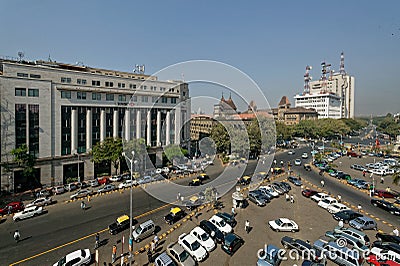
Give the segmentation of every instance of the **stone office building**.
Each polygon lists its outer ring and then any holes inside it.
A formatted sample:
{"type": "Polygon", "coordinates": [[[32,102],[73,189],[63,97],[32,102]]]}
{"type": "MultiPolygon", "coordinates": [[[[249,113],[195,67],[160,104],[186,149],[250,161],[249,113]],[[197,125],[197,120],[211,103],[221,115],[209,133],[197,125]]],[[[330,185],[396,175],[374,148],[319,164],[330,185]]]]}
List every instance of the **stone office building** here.
{"type": "Polygon", "coordinates": [[[188,84],[176,81],[160,81],[154,76],[74,65],[48,61],[23,61],[15,59],[3,58],[0,62],[1,134],[1,189],[28,188],[30,181],[25,179],[15,164],[9,170],[4,166],[13,162],[10,151],[26,143],[30,154],[36,156],[36,179],[42,184],[52,185],[64,183],[67,177],[77,177],[79,172],[80,179],[86,179],[111,170],[109,165],[94,165],[89,154],[93,146],[109,137],[119,137],[128,140],[135,138],[143,138],[154,153],[150,157],[154,164],[160,165],[162,146],[175,143],[180,145],[189,140],[189,124],[184,122],[190,119],[190,104],[188,84]]]}

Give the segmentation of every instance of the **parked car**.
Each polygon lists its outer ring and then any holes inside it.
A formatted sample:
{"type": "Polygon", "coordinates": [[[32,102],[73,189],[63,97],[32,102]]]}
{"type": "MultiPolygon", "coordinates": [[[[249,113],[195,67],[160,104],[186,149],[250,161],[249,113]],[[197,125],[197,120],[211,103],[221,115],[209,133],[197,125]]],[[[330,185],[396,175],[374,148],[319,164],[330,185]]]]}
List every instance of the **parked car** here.
{"type": "Polygon", "coordinates": [[[221,246],[222,250],[226,252],[228,254],[232,256],[244,243],[244,240],[240,237],[237,235],[233,233],[228,233],[225,237],[224,241],[221,246]]]}
{"type": "Polygon", "coordinates": [[[94,179],[89,181],[89,185],[92,187],[96,187],[100,185],[97,179],[94,179]]]}
{"type": "Polygon", "coordinates": [[[172,258],[165,252],[162,253],[156,257],[154,261],[154,265],[161,266],[176,266],[176,264],[172,258]]]}
{"type": "Polygon", "coordinates": [[[14,201],[16,202],[11,202],[6,205],[2,208],[0,208],[0,215],[4,215],[14,213],[20,211],[22,211],[24,209],[24,205],[23,202],[19,201],[14,201]]]}
{"type": "Polygon", "coordinates": [[[125,181],[119,184],[118,187],[119,189],[126,188],[134,186],[138,185],[137,184],[136,180],[125,180],[125,181]]]}
{"type": "Polygon", "coordinates": [[[98,195],[99,194],[109,192],[115,190],[115,186],[112,184],[107,184],[97,190],[98,195]]]}
{"type": "Polygon", "coordinates": [[[214,224],[207,220],[202,220],[199,225],[202,229],[206,232],[218,243],[222,243],[224,239],[224,235],[214,224]]]}
{"type": "Polygon", "coordinates": [[[81,249],[76,251],[75,251],[68,254],[53,265],[54,266],[64,266],[69,265],[73,266],[84,265],[89,265],[91,261],[91,253],[89,249],[81,249]]]}
{"type": "Polygon", "coordinates": [[[397,236],[389,234],[382,233],[378,233],[377,232],[376,237],[379,241],[386,242],[390,242],[398,244],[400,244],[400,236],[397,236]]]}
{"type": "Polygon", "coordinates": [[[377,197],[388,198],[395,198],[400,196],[398,193],[384,190],[376,190],[378,189],[374,190],[374,195],[379,196],[377,197]]]}
{"type": "Polygon", "coordinates": [[[205,248],[207,252],[210,252],[215,249],[216,246],[214,241],[210,236],[209,234],[205,232],[202,228],[198,227],[195,227],[190,233],[191,235],[195,237],[200,244],[205,248]]]}
{"type": "Polygon", "coordinates": [[[302,192],[301,192],[303,196],[309,198],[316,194],[320,193],[319,192],[314,190],[308,189],[304,189],[306,190],[302,190],[302,192]]]}
{"type": "Polygon", "coordinates": [[[236,226],[237,222],[238,221],[236,221],[234,216],[225,212],[219,212],[215,214],[225,220],[225,222],[229,224],[232,227],[236,226]]]}
{"type": "Polygon", "coordinates": [[[231,233],[233,230],[231,226],[225,222],[225,220],[220,217],[216,215],[213,215],[209,220],[210,222],[216,226],[219,230],[225,234],[231,233]]]}
{"type": "Polygon", "coordinates": [[[53,202],[51,197],[45,197],[43,198],[38,198],[25,206],[27,209],[27,207],[36,206],[46,206],[52,204],[52,202],[53,202]]]}
{"type": "Polygon", "coordinates": [[[288,153],[288,155],[294,155],[295,153],[295,151],[293,150],[289,150],[288,153]]]}
{"type": "Polygon", "coordinates": [[[333,214],[334,213],[335,213],[346,210],[350,210],[350,208],[345,205],[341,203],[334,203],[330,205],[327,208],[328,212],[333,214]]]}
{"type": "Polygon", "coordinates": [[[109,178],[110,183],[111,182],[118,182],[122,180],[122,177],[119,175],[115,175],[109,178]]]}
{"type": "Polygon", "coordinates": [[[301,159],[296,159],[294,163],[296,166],[300,166],[302,163],[301,159]]]}
{"type": "Polygon", "coordinates": [[[43,207],[36,206],[26,207],[23,211],[18,212],[14,214],[13,219],[14,221],[18,221],[29,218],[34,217],[35,217],[44,213],[45,212],[43,208],[43,207]]]}
{"type": "Polygon", "coordinates": [[[323,208],[325,209],[329,208],[327,207],[331,205],[331,204],[338,203],[336,199],[331,197],[328,197],[324,199],[319,201],[318,204],[318,206],[323,208]]]}
{"type": "Polygon", "coordinates": [[[396,215],[400,215],[400,208],[396,206],[392,203],[384,200],[382,199],[377,199],[373,198],[372,200],[371,198],[371,204],[384,210],[392,214],[396,215]]]}
{"type": "Polygon", "coordinates": [[[53,194],[58,195],[58,194],[62,194],[66,191],[65,190],[64,186],[57,186],[52,189],[53,194]]]}
{"type": "Polygon", "coordinates": [[[289,176],[288,178],[288,182],[289,181],[295,185],[297,186],[301,186],[302,184],[301,180],[298,178],[293,176],[289,176]]]}
{"type": "Polygon", "coordinates": [[[400,256],[400,245],[398,244],[389,242],[375,241],[372,246],[387,250],[391,250],[399,254],[400,256]]]}
{"type": "Polygon", "coordinates": [[[314,250],[310,243],[307,243],[307,242],[300,239],[296,239],[288,236],[285,236],[281,239],[281,243],[285,249],[293,249],[298,251],[303,256],[311,259],[314,261],[319,261],[323,260],[321,252],[318,250],[314,250]]]}
{"type": "MultiPolygon", "coordinates": [[[[368,235],[361,231],[353,228],[351,227],[335,227],[332,234],[338,234],[340,238],[341,235],[353,237],[354,238],[361,242],[364,245],[369,246],[370,244],[370,240],[368,236],[368,235]]],[[[325,235],[329,235],[329,230],[328,232],[327,231],[325,235]]],[[[337,238],[337,236],[332,236],[331,234],[332,237],[337,238]]]]}
{"type": "Polygon", "coordinates": [[[178,242],[195,260],[199,262],[204,261],[207,255],[207,251],[200,244],[196,239],[195,237],[189,234],[182,233],[178,238],[178,242]]]}
{"type": "Polygon", "coordinates": [[[377,230],[377,225],[376,221],[366,216],[362,216],[350,221],[349,224],[351,226],[359,230],[365,230],[372,229],[377,230]]]}
{"type": "Polygon", "coordinates": [[[70,183],[65,185],[65,190],[70,192],[76,190],[78,188],[74,183],[70,183]]]}
{"type": "Polygon", "coordinates": [[[256,205],[261,207],[266,206],[266,205],[268,202],[268,200],[260,194],[252,191],[251,190],[248,194],[248,197],[249,201],[250,201],[256,204],[256,205]]]}
{"type": "Polygon", "coordinates": [[[194,266],[197,264],[196,263],[187,251],[181,246],[177,243],[171,243],[167,248],[167,252],[175,261],[178,265],[183,266],[194,266]]]}
{"type": "Polygon", "coordinates": [[[281,257],[280,249],[273,245],[269,244],[264,247],[262,252],[258,255],[260,255],[257,261],[257,266],[279,266],[282,260],[282,255],[281,257]]]}
{"type": "Polygon", "coordinates": [[[261,186],[260,185],[259,190],[262,190],[269,194],[272,198],[276,198],[279,197],[279,193],[274,190],[274,189],[269,186],[261,186]]]}
{"type": "Polygon", "coordinates": [[[164,220],[170,225],[171,225],[184,217],[186,214],[182,209],[178,207],[173,207],[175,208],[171,208],[170,212],[164,217],[164,220]]]}
{"type": "Polygon", "coordinates": [[[288,231],[295,232],[299,231],[299,229],[298,225],[294,221],[287,218],[280,218],[278,219],[269,221],[269,225],[271,229],[278,232],[283,231],[288,231]]]}
{"type": "Polygon", "coordinates": [[[326,198],[330,197],[329,196],[328,194],[321,192],[322,193],[318,193],[312,196],[311,198],[313,201],[318,202],[325,199],[326,198]]]}
{"type": "Polygon", "coordinates": [[[345,223],[347,223],[352,220],[356,218],[364,216],[361,213],[355,212],[352,210],[343,210],[345,211],[336,212],[338,213],[333,213],[333,218],[338,221],[342,221],[345,223]]]}
{"type": "Polygon", "coordinates": [[[88,189],[82,189],[84,190],[80,190],[74,194],[70,196],[70,199],[73,200],[77,199],[82,198],[93,195],[93,191],[88,189]]]}
{"type": "Polygon", "coordinates": [[[196,178],[194,179],[191,180],[193,181],[190,181],[188,185],[191,186],[198,186],[202,185],[202,181],[200,179],[196,178]]]}
{"type": "MultiPolygon", "coordinates": [[[[110,224],[108,228],[111,235],[114,235],[129,228],[130,222],[130,217],[127,215],[123,215],[119,217],[118,217],[114,223],[110,224]]],[[[134,219],[132,221],[132,225],[136,224],[138,220],[134,219]]]]}
{"type": "Polygon", "coordinates": [[[311,171],[311,165],[309,164],[304,164],[304,169],[307,171],[311,171]]]}
{"type": "Polygon", "coordinates": [[[100,178],[96,179],[98,180],[99,185],[104,185],[109,183],[109,178],[105,177],[100,178]]]}

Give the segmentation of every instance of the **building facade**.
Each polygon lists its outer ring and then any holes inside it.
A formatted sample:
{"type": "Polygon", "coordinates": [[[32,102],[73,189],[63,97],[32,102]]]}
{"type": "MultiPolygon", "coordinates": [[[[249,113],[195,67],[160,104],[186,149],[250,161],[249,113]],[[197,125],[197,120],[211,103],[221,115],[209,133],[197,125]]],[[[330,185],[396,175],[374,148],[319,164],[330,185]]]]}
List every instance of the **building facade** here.
{"type": "Polygon", "coordinates": [[[189,125],[184,122],[189,120],[190,110],[190,102],[188,84],[176,81],[160,81],[154,76],[45,61],[21,61],[0,59],[1,128],[1,187],[17,188],[26,182],[16,167],[11,173],[5,169],[4,165],[13,161],[10,151],[26,143],[29,153],[37,157],[37,176],[42,184],[54,185],[64,183],[67,178],[79,174],[80,178],[97,176],[96,170],[102,166],[94,167],[89,154],[94,145],[108,137],[128,139],[141,138],[146,140],[146,145],[155,148],[173,143],[178,144],[189,138],[189,125]]]}
{"type": "Polygon", "coordinates": [[[322,93],[318,94],[305,94],[295,96],[295,107],[298,108],[300,107],[309,109],[310,108],[315,109],[318,114],[318,119],[329,118],[338,119],[342,118],[341,98],[333,93],[322,93]]]}
{"type": "Polygon", "coordinates": [[[283,123],[286,125],[294,125],[298,123],[303,120],[314,120],[318,119],[318,113],[314,107],[292,107],[287,96],[283,96],[280,101],[277,108],[271,108],[271,112],[275,120],[283,123]]]}

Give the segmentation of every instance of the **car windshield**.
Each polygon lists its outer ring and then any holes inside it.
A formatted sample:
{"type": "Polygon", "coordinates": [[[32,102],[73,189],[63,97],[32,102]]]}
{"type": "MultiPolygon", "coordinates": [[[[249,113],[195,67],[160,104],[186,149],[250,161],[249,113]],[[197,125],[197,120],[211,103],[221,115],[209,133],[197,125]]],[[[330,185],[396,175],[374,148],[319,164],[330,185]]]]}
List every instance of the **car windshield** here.
{"type": "Polygon", "coordinates": [[[81,252],[81,257],[84,258],[86,257],[86,253],[85,250],[82,249],[81,252]]]}
{"type": "Polygon", "coordinates": [[[223,227],[226,225],[225,221],[221,219],[219,222],[220,226],[223,227]]]}
{"type": "Polygon", "coordinates": [[[185,249],[179,256],[180,262],[182,262],[186,261],[189,256],[189,254],[185,249]]]}
{"type": "Polygon", "coordinates": [[[135,232],[138,234],[140,234],[140,233],[142,229],[140,226],[136,228],[135,232]]]}
{"type": "Polygon", "coordinates": [[[279,226],[280,226],[284,223],[279,219],[278,219],[274,221],[276,222],[275,223],[279,226]]]}
{"type": "Polygon", "coordinates": [[[191,250],[193,251],[197,250],[200,246],[199,242],[198,241],[194,241],[191,245],[191,250]]]}
{"type": "Polygon", "coordinates": [[[329,204],[330,202],[330,200],[329,199],[325,199],[321,202],[329,204]]]}
{"type": "Polygon", "coordinates": [[[204,241],[208,240],[209,236],[207,233],[204,233],[200,235],[200,239],[203,241],[204,241]]]}
{"type": "Polygon", "coordinates": [[[364,224],[364,221],[359,218],[357,218],[354,220],[356,223],[363,224],[364,224]]]}
{"type": "Polygon", "coordinates": [[[66,257],[64,257],[58,261],[58,266],[62,266],[65,265],[66,261],[66,257]]]}

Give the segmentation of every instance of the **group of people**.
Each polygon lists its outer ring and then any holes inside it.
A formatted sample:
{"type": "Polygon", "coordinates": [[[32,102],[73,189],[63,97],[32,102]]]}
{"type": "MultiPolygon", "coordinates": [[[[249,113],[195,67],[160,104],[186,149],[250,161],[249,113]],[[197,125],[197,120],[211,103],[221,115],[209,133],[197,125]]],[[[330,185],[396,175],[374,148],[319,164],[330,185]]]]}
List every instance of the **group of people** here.
{"type": "Polygon", "coordinates": [[[293,195],[289,196],[286,192],[285,197],[286,201],[288,202],[291,201],[289,202],[294,203],[294,196],[293,195]]]}

